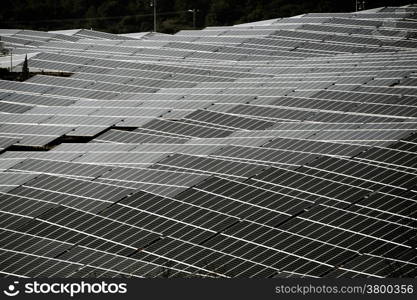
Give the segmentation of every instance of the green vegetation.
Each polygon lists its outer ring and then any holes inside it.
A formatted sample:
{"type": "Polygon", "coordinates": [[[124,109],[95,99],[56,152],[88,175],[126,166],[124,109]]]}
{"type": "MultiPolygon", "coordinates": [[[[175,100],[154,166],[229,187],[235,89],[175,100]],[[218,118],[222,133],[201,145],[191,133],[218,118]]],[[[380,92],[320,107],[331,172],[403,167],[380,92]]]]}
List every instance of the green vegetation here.
{"type": "MultiPolygon", "coordinates": [[[[81,28],[92,28],[97,30],[115,33],[122,33],[144,31],[150,31],[153,27],[153,10],[150,4],[152,0],[14,0],[2,0],[0,14],[0,28],[19,28],[41,30],[51,30],[81,28]]],[[[158,31],[166,33],[173,33],[182,29],[191,29],[193,22],[193,13],[187,10],[197,9],[196,18],[196,28],[208,26],[230,25],[267,19],[291,16],[311,12],[350,12],[355,10],[355,0],[219,0],[157,0],[158,20],[158,31]]],[[[365,8],[394,5],[405,5],[410,1],[394,0],[367,0],[365,8]]]]}
{"type": "Polygon", "coordinates": [[[29,70],[28,65],[27,56],[26,54],[22,67],[21,77],[23,81],[29,78],[29,70]]]}
{"type": "MultiPolygon", "coordinates": [[[[5,68],[0,68],[0,79],[3,80],[19,81],[23,81],[27,79],[27,78],[24,79],[21,72],[10,72],[9,69],[5,68]]],[[[29,77],[30,75],[28,74],[27,76],[29,77]]]]}

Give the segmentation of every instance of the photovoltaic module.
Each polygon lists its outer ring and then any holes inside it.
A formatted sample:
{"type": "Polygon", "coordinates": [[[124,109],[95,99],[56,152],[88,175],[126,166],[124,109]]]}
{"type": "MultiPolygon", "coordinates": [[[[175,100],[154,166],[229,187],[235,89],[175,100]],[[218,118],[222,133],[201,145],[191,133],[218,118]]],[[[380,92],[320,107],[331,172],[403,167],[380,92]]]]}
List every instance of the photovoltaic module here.
{"type": "Polygon", "coordinates": [[[282,277],[417,277],[417,6],[388,7],[355,13],[312,13],[295,17],[199,30],[184,30],[172,35],[157,33],[113,34],[83,29],[48,32],[0,29],[1,40],[5,48],[13,48],[14,70],[20,71],[26,54],[30,71],[37,74],[23,82],[0,80],[0,276],[5,277],[282,277]]]}

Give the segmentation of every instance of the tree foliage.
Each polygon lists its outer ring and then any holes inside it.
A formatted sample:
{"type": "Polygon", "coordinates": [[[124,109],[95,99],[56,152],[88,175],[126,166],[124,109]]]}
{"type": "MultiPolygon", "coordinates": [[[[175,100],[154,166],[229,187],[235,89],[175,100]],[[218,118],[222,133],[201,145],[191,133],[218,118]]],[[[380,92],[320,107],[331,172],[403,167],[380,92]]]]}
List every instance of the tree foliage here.
{"type": "Polygon", "coordinates": [[[29,70],[27,56],[26,54],[25,58],[24,62],[23,62],[21,78],[23,79],[21,80],[25,80],[29,78],[29,70]]]}
{"type": "MultiPolygon", "coordinates": [[[[90,28],[107,32],[120,33],[144,31],[150,31],[153,26],[152,8],[150,4],[151,0],[17,0],[2,0],[0,15],[0,28],[19,28],[41,30],[50,30],[84,28],[90,28]]],[[[198,9],[196,21],[198,27],[228,25],[296,15],[311,12],[352,12],[355,7],[355,0],[238,0],[157,0],[158,18],[158,27],[160,32],[173,33],[179,30],[192,28],[192,14],[187,10],[198,9]]],[[[393,5],[397,6],[408,4],[409,0],[366,0],[367,8],[393,5]]]]}

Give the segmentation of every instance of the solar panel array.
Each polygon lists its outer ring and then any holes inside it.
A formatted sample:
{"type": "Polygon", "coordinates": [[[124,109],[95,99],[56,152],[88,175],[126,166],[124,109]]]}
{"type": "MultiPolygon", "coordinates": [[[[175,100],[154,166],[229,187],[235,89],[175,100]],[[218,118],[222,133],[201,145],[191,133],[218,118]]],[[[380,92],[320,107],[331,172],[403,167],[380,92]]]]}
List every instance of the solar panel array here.
{"type": "Polygon", "coordinates": [[[0,81],[0,272],[2,276],[47,277],[417,277],[417,5],[396,8],[390,7],[356,13],[311,14],[226,27],[212,27],[170,35],[155,33],[118,35],[88,30],[45,32],[26,30],[0,30],[1,40],[17,54],[28,53],[30,70],[72,73],[67,77],[38,74],[24,82],[0,81]]]}

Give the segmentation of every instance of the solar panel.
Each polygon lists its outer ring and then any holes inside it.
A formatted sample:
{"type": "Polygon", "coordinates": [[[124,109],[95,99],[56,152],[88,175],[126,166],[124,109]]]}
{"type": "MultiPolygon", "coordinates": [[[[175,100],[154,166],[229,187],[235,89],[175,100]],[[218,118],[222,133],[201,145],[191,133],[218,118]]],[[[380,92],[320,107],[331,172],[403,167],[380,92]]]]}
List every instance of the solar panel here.
{"type": "MultiPolygon", "coordinates": [[[[52,32],[25,30],[0,30],[1,41],[18,55],[29,53],[29,68],[38,74],[23,82],[0,80],[0,210],[1,274],[35,277],[249,277],[416,277],[417,145],[417,75],[414,6],[407,6],[399,13],[391,7],[356,13],[312,13],[293,18],[275,19],[232,26],[209,27],[201,30],[183,30],[173,35],[153,33],[113,34],[84,29],[52,32]]],[[[13,70],[20,70],[21,61],[17,59],[13,70]]]]}

